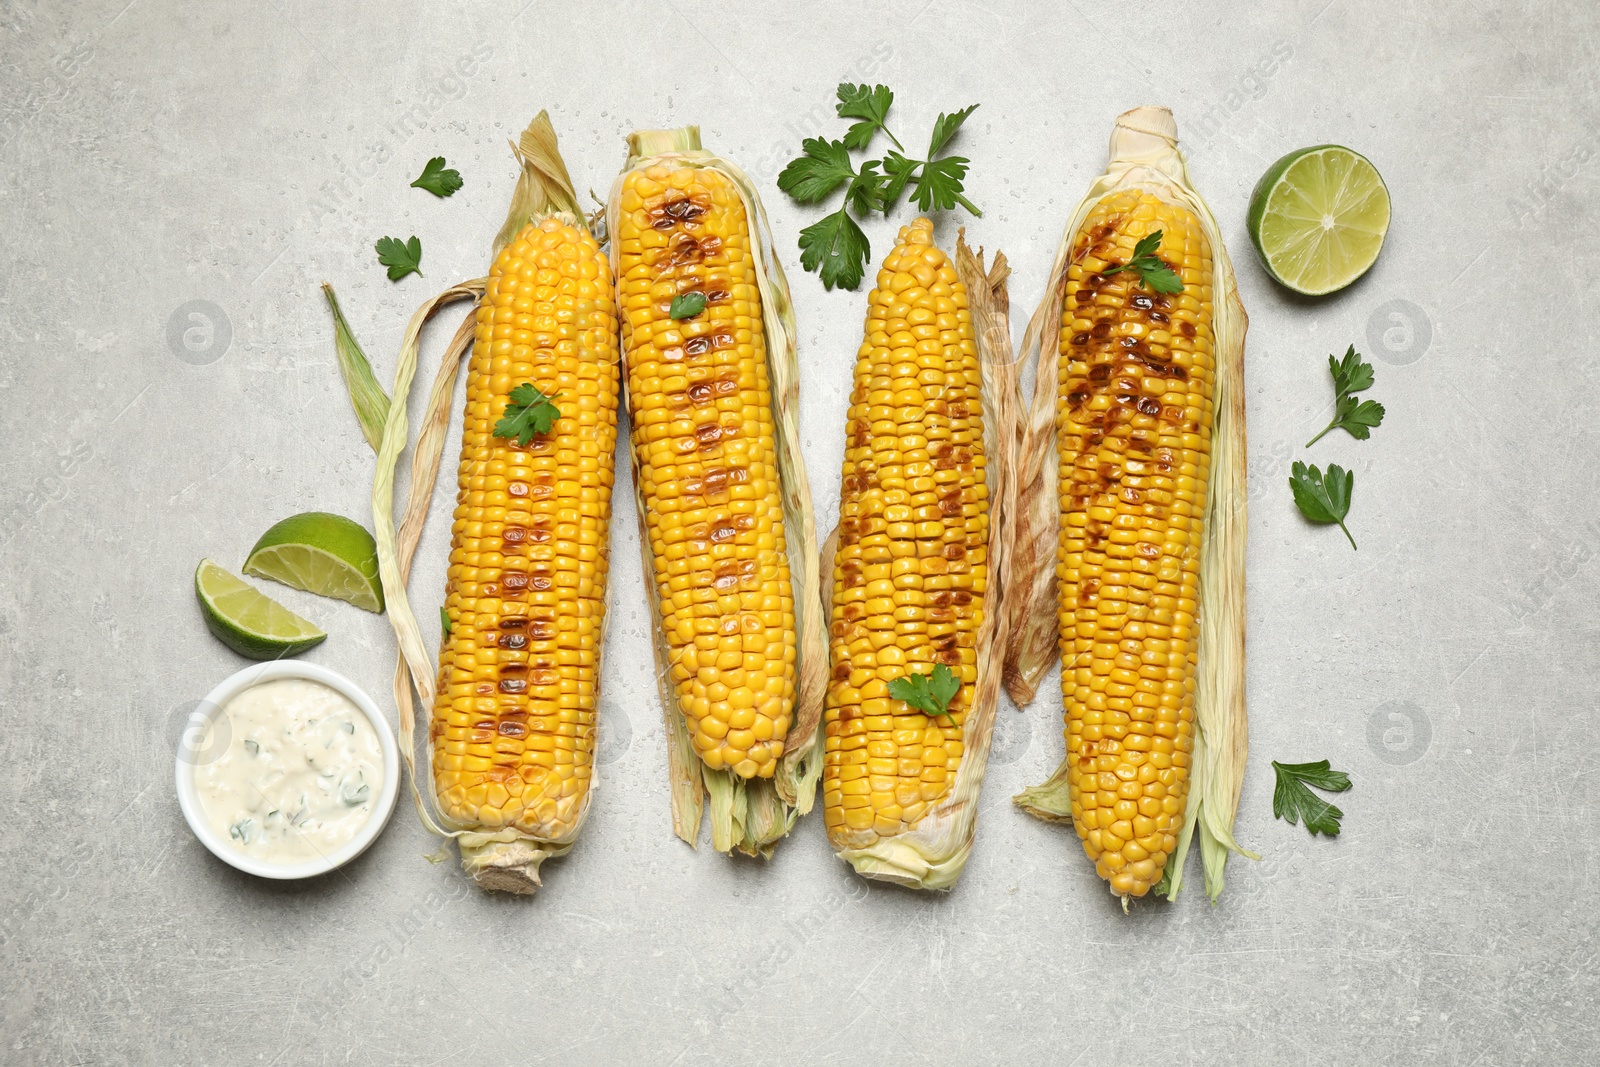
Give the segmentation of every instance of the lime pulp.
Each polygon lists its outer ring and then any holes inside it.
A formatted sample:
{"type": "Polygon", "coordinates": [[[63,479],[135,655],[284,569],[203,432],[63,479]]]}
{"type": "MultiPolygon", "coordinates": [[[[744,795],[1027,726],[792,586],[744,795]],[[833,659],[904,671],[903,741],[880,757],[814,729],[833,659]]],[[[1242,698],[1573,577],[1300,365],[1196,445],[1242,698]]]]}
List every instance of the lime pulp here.
{"type": "Polygon", "coordinates": [[[1276,281],[1301,294],[1322,295],[1344,288],[1365,273],[1376,261],[1389,226],[1391,206],[1388,191],[1376,168],[1362,155],[1339,145],[1320,145],[1291,152],[1274,163],[1259,180],[1252,193],[1247,220],[1248,231],[1266,269],[1276,281]]]}

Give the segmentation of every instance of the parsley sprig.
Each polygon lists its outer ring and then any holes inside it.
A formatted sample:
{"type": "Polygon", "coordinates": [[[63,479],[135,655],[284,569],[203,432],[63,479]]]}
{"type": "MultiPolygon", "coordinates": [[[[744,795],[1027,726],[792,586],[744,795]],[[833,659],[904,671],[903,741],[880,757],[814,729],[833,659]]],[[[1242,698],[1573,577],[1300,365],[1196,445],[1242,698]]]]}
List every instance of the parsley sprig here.
{"type": "Polygon", "coordinates": [[[1354,477],[1353,471],[1348,471],[1335,464],[1329,464],[1326,474],[1315,465],[1309,467],[1298,461],[1293,464],[1289,481],[1295,503],[1304,517],[1313,523],[1324,524],[1336,523],[1344,531],[1354,550],[1357,546],[1344,522],[1350,508],[1354,477]]]}
{"type": "Polygon", "coordinates": [[[448,197],[461,188],[464,182],[458,170],[446,167],[446,159],[442,156],[435,156],[427,162],[421,175],[411,183],[411,187],[421,188],[440,198],[448,197]]]}
{"type": "Polygon", "coordinates": [[[504,439],[516,439],[519,445],[525,447],[535,434],[548,433],[561,412],[553,402],[560,394],[548,396],[531,383],[523,382],[512,389],[504,416],[494,425],[493,436],[504,439]]]}
{"type": "Polygon", "coordinates": [[[1321,833],[1330,837],[1339,835],[1343,811],[1311,792],[1310,786],[1329,792],[1343,792],[1351,789],[1351,781],[1345,772],[1333,771],[1328,760],[1298,764],[1284,764],[1274,760],[1272,764],[1276,777],[1273,807],[1274,818],[1286,819],[1292,826],[1303,820],[1307,830],[1314,835],[1321,833]]]}
{"type": "Polygon", "coordinates": [[[1162,260],[1156,255],[1164,235],[1163,230],[1156,230],[1136,243],[1133,257],[1126,263],[1101,271],[1103,277],[1122,271],[1133,271],[1139,275],[1140,284],[1162,294],[1175,294],[1183,291],[1183,285],[1178,275],[1162,260]]]}
{"type": "Polygon", "coordinates": [[[1334,429],[1343,428],[1359,441],[1369,439],[1371,429],[1380,425],[1386,412],[1382,404],[1374,400],[1358,400],[1354,394],[1369,388],[1375,383],[1374,369],[1350,345],[1342,361],[1330,354],[1329,368],[1335,384],[1337,400],[1335,417],[1325,428],[1307,443],[1308,448],[1334,429]]]}
{"type": "Polygon", "coordinates": [[[674,320],[680,320],[694,317],[704,311],[707,303],[707,297],[701,292],[690,292],[675,296],[671,302],[669,309],[669,317],[674,320]]]}
{"type": "Polygon", "coordinates": [[[403,242],[393,237],[383,237],[376,242],[375,248],[381,265],[387,267],[388,280],[395,281],[414,271],[421,278],[420,263],[422,252],[420,241],[414,234],[408,241],[403,242]]]}
{"type": "Polygon", "coordinates": [[[935,665],[930,675],[914,674],[891,680],[888,685],[889,696],[893,699],[900,700],[930,716],[936,717],[947,713],[950,702],[959,692],[961,684],[959,677],[943,663],[935,665]]]}
{"type": "Polygon", "coordinates": [[[801,204],[819,203],[844,186],[844,196],[838,210],[802,230],[799,241],[803,269],[818,273],[826,289],[838,287],[854,290],[859,286],[871,255],[870,242],[850,212],[863,219],[875,211],[887,214],[906,192],[921,211],[952,209],[959,205],[978,217],[982,212],[964,196],[963,183],[970,161],[962,156],[940,155],[978,104],[950,114],[941,113],[934,127],[926,160],[907,157],[904,146],[886,124],[894,95],[887,86],[838,85],[836,111],[841,118],[856,118],[841,140],[809,137],[802,141],[802,155],[789,163],[779,175],[778,187],[801,204]],[[879,159],[868,159],[857,168],[849,153],[867,148],[880,131],[896,146],[879,159]]]}

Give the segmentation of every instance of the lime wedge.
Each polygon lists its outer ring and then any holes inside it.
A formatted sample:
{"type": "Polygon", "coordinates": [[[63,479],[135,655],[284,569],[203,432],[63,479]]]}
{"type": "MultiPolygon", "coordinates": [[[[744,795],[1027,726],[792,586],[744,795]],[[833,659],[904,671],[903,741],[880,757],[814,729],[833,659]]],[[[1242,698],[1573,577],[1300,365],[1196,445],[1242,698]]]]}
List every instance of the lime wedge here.
{"type": "Polygon", "coordinates": [[[208,559],[202,559],[195,576],[195,589],[208,627],[216,637],[235,651],[249,658],[267,660],[296,655],[322,642],[327,635],[305,619],[297,616],[208,559]]]}
{"type": "Polygon", "coordinates": [[[1320,295],[1340,290],[1364,274],[1378,258],[1390,220],[1390,198],[1382,178],[1367,159],[1346,147],[1323,145],[1294,151],[1275,162],[1260,179],[1252,192],[1247,220],[1248,231],[1267,271],[1280,283],[1301,294],[1320,295]]]}
{"type": "Polygon", "coordinates": [[[274,525],[256,543],[243,567],[246,574],[274,580],[297,589],[341,600],[377,614],[384,610],[376,546],[372,536],[363,526],[339,515],[319,512],[297,514],[274,525]]]}

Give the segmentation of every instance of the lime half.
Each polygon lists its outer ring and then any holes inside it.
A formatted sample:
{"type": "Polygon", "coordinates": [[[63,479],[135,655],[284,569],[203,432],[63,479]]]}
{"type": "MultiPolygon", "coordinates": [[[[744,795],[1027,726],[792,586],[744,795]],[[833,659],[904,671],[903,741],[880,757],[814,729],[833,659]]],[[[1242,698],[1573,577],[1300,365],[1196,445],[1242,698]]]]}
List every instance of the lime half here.
{"type": "Polygon", "coordinates": [[[267,660],[296,655],[322,642],[327,635],[311,623],[286,609],[208,559],[202,559],[195,576],[195,589],[208,627],[216,637],[235,651],[249,658],[267,660]]]}
{"type": "Polygon", "coordinates": [[[358,523],[338,515],[318,511],[295,515],[272,526],[257,542],[244,565],[244,573],[274,580],[298,589],[348,602],[367,611],[382,613],[384,606],[375,541],[369,532],[358,523]]]}
{"type": "Polygon", "coordinates": [[[1321,295],[1342,289],[1367,271],[1379,255],[1390,221],[1390,196],[1380,174],[1364,156],[1338,145],[1321,145],[1294,151],[1275,162],[1258,181],[1252,193],[1247,221],[1248,231],[1267,271],[1279,282],[1300,294],[1321,295]]]}

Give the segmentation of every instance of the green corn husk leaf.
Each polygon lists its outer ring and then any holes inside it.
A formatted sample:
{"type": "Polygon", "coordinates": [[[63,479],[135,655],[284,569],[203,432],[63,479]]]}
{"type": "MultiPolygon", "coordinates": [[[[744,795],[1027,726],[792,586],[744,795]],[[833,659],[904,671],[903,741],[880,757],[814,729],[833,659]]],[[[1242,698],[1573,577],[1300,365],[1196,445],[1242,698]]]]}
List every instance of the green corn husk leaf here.
{"type": "MultiPolygon", "coordinates": [[[[1020,364],[1012,349],[1009,324],[1008,267],[1003,254],[996,254],[992,267],[986,270],[981,253],[974,255],[961,234],[953,261],[966,292],[983,374],[981,393],[986,484],[989,490],[988,578],[976,646],[978,680],[972,708],[963,725],[963,755],[948,796],[913,825],[890,837],[833,829],[829,834],[839,856],[863,876],[921,890],[948,890],[959,879],[973,846],[980,796],[1002,684],[1002,664],[1007,645],[1010,518],[1014,499],[1021,409],[1020,364]]],[[[831,617],[831,598],[838,533],[836,528],[823,548],[823,617],[831,617]]]]}
{"type": "MultiPolygon", "coordinates": [[[[698,126],[636,132],[628,137],[629,157],[607,200],[606,230],[616,234],[623,174],[661,162],[716,169],[728,177],[739,191],[751,228],[772,395],[774,430],[797,629],[797,677],[794,716],[784,754],[773,779],[741,779],[727,770],[710,770],[694,750],[670,680],[671,654],[662,629],[653,563],[647,537],[641,537],[642,561],[653,626],[656,667],[668,742],[669,772],[674,832],[694,846],[708,801],[713,848],[767,857],[799,816],[811,810],[822,765],[821,717],[828,668],[824,624],[819,608],[819,563],[812,503],[800,446],[797,329],[786,279],[773,247],[770,225],[754,184],[737,165],[702,148],[698,126]]],[[[648,516],[638,477],[638,457],[633,453],[636,499],[642,529],[648,529],[648,516]]],[[[615,241],[610,245],[613,267],[617,267],[619,254],[615,241]]]]}
{"type": "Polygon", "coordinates": [[[342,312],[332,286],[325,282],[322,288],[334,320],[335,349],[348,394],[365,438],[375,453],[379,450],[390,405],[389,397],[377,380],[368,359],[353,334],[342,312]]]}
{"type": "MultiPolygon", "coordinates": [[[[1245,591],[1247,471],[1243,365],[1247,319],[1219,225],[1191,182],[1169,109],[1143,106],[1120,115],[1111,139],[1107,172],[1094,182],[1067,224],[1045,294],[1024,335],[1024,357],[1036,359],[1036,382],[1013,538],[1015,586],[1006,674],[1007,687],[1019,704],[1028,702],[1053,658],[1058,624],[1054,569],[1059,530],[1055,430],[1063,285],[1077,228],[1095,204],[1112,190],[1139,187],[1193,212],[1204,226],[1214,255],[1214,331],[1217,343],[1211,464],[1200,571],[1196,727],[1188,804],[1177,847],[1153,892],[1174,899],[1181,888],[1184,859],[1198,834],[1206,886],[1213,903],[1223,890],[1226,858],[1230,852],[1258,859],[1234,840],[1232,830],[1243,782],[1248,746],[1245,683],[1245,591]],[[1025,570],[1034,577],[1025,590],[1021,584],[1025,570]]],[[[1072,820],[1065,760],[1047,782],[1021,792],[1014,801],[1031,814],[1052,821],[1072,820]]]]}
{"type": "MultiPolygon", "coordinates": [[[[458,284],[421,305],[408,326],[397,363],[393,397],[381,441],[372,498],[381,577],[390,619],[400,648],[393,689],[399,713],[400,746],[418,815],[429,832],[457,840],[464,870],[484,889],[526,894],[540,887],[539,870],[543,861],[571,850],[588,808],[586,803],[570,831],[557,840],[540,839],[513,828],[488,831],[435,818],[423,797],[415,758],[417,709],[431,716],[436,696],[434,661],[428,654],[406,590],[411,564],[426,520],[446,438],[459,368],[474,341],[476,314],[466,316],[446,350],[432,388],[413,455],[409,494],[403,520],[397,529],[393,518],[394,469],[409,440],[407,401],[416,369],[422,326],[444,306],[460,299],[481,300],[488,280],[480,278],[458,284]]],[[[582,226],[582,214],[568,209],[576,203],[547,114],[541,111],[512,147],[522,170],[505,225],[494,245],[495,254],[525,226],[550,214],[582,226]]],[[[428,795],[433,796],[431,739],[425,775],[428,795]]]]}

